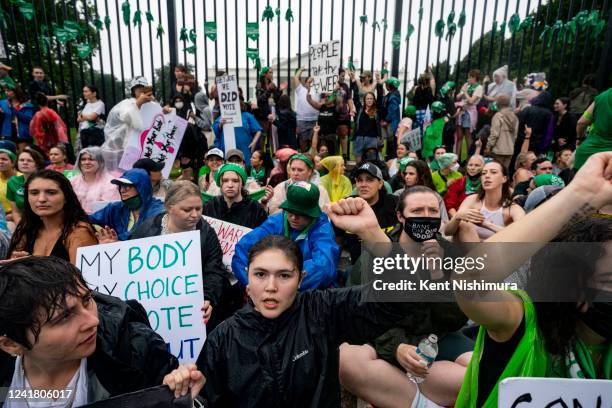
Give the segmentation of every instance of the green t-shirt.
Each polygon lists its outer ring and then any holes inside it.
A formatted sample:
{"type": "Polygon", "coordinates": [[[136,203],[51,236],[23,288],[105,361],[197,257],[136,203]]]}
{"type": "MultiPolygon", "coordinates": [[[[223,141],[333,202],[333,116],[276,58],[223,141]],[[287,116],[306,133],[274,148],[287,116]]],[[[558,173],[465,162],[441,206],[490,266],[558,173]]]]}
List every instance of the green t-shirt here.
{"type": "Polygon", "coordinates": [[[22,211],[24,207],[25,181],[26,181],[25,176],[21,175],[13,176],[8,180],[7,185],[7,191],[6,196],[9,201],[13,201],[16,205],[19,210],[22,211]]]}

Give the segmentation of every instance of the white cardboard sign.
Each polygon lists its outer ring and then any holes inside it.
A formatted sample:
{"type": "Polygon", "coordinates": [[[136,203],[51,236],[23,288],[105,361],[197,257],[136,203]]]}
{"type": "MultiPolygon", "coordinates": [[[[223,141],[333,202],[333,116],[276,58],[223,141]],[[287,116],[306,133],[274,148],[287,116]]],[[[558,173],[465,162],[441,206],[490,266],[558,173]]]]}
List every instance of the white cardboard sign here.
{"type": "Polygon", "coordinates": [[[612,407],[612,381],[607,380],[549,378],[507,378],[500,383],[499,388],[498,406],[506,408],[567,408],[584,407],[597,408],[612,407]]]}

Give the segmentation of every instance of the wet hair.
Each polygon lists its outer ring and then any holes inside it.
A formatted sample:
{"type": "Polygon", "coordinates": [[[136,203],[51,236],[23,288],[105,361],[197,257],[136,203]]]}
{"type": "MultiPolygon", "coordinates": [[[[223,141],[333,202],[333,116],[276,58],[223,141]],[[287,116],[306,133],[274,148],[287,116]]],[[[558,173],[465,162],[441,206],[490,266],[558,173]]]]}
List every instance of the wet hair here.
{"type": "Polygon", "coordinates": [[[291,261],[296,269],[300,272],[303,270],[303,255],[297,243],[290,239],[283,236],[275,235],[269,235],[260,240],[254,245],[251,248],[248,254],[248,264],[250,265],[255,258],[262,253],[269,250],[279,250],[291,261]]]}
{"type": "Polygon", "coordinates": [[[549,159],[545,157],[542,157],[537,159],[532,163],[531,168],[532,171],[536,171],[539,164],[541,164],[547,161],[551,161],[549,159]]]}
{"type": "Polygon", "coordinates": [[[30,156],[34,161],[38,170],[40,170],[44,169],[44,158],[38,151],[34,149],[30,146],[28,146],[20,153],[19,154],[17,158],[17,162],[19,161],[19,157],[23,154],[29,154],[30,156]]]}
{"type": "Polygon", "coordinates": [[[103,157],[101,148],[98,146],[92,146],[81,149],[77,157],[76,164],[77,168],[82,172],[81,167],[81,160],[82,156],[86,154],[92,157],[97,162],[99,167],[97,173],[99,174],[103,172],[105,168],[105,162],[103,157]]]}
{"type": "MultiPolygon", "coordinates": [[[[512,203],[511,199],[512,195],[511,187],[510,186],[512,181],[508,175],[508,169],[497,159],[492,159],[483,166],[483,171],[485,166],[493,163],[497,164],[501,168],[503,176],[507,178],[506,182],[502,186],[502,193],[501,200],[500,204],[504,207],[509,207],[512,203]]],[[[478,188],[477,195],[478,200],[480,201],[484,200],[485,195],[485,191],[481,183],[480,187],[478,188]]]]}
{"type": "Polygon", "coordinates": [[[37,92],[35,95],[34,100],[36,104],[42,107],[46,107],[48,104],[48,100],[47,96],[43,93],[41,92],[37,92]]]}
{"type": "Polygon", "coordinates": [[[43,227],[43,222],[40,216],[34,213],[28,199],[29,195],[29,188],[32,182],[37,179],[43,179],[50,180],[56,183],[64,196],[64,200],[62,226],[62,231],[58,242],[64,243],[68,236],[78,224],[84,224],[88,226],[92,234],[94,234],[94,230],[74,191],[70,182],[63,174],[53,170],[42,170],[29,177],[25,184],[23,216],[16,229],[13,235],[9,249],[9,254],[13,252],[16,248],[25,249],[30,253],[39,232],[43,227]]]}
{"type": "MultiPolygon", "coordinates": [[[[406,168],[411,167],[416,168],[418,178],[417,183],[414,187],[419,186],[423,186],[435,191],[435,187],[432,180],[431,171],[429,167],[425,161],[421,160],[415,160],[407,163],[406,168]]],[[[405,175],[405,171],[402,174],[403,177],[405,175]]]]}
{"type": "Polygon", "coordinates": [[[42,326],[51,320],[57,310],[67,309],[66,300],[68,296],[80,297],[80,293],[87,285],[80,271],[74,266],[68,262],[56,257],[24,257],[0,266],[0,334],[29,349],[37,342],[42,326]],[[32,344],[28,339],[28,331],[33,332],[34,340],[32,344]]]}
{"type": "Polygon", "coordinates": [[[177,204],[188,197],[193,196],[201,197],[199,187],[193,183],[187,180],[179,180],[172,183],[172,184],[168,189],[165,199],[164,204],[166,208],[177,204]]]}
{"type": "Polygon", "coordinates": [[[533,275],[527,286],[528,292],[534,290],[542,292],[542,288],[546,288],[544,293],[564,293],[564,298],[569,299],[575,296],[576,302],[534,302],[538,326],[543,336],[546,350],[553,355],[566,356],[577,338],[576,327],[576,321],[580,313],[577,305],[581,302],[592,300],[592,294],[588,287],[589,281],[595,272],[597,262],[606,254],[604,243],[612,240],[612,219],[595,217],[590,217],[580,221],[568,224],[563,229],[552,242],[563,242],[576,243],[578,249],[570,252],[565,245],[549,245],[533,257],[531,270],[540,272],[533,275]]]}
{"type": "Polygon", "coordinates": [[[410,187],[403,190],[399,197],[396,208],[396,211],[403,215],[404,210],[406,206],[406,198],[413,194],[420,193],[428,193],[433,195],[436,199],[440,206],[440,199],[438,195],[435,190],[425,186],[421,185],[416,185],[411,187],[410,187]]]}

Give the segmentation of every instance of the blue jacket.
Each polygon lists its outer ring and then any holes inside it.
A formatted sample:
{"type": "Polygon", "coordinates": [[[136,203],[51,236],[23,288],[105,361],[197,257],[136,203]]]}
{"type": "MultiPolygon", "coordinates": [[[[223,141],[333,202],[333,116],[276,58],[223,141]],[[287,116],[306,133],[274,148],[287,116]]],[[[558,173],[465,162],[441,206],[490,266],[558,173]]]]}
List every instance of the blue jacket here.
{"type": "Polygon", "coordinates": [[[7,98],[0,100],[0,108],[4,114],[2,124],[0,130],[0,135],[5,139],[11,139],[11,130],[12,112],[10,104],[7,98]]]}
{"type": "MultiPolygon", "coordinates": [[[[245,163],[249,164],[250,162],[251,152],[248,146],[253,140],[253,138],[257,132],[262,131],[262,129],[259,123],[251,113],[246,112],[242,112],[242,127],[235,128],[236,148],[242,151],[245,157],[245,163]]],[[[226,152],[222,128],[220,128],[220,115],[214,122],[212,127],[215,135],[214,146],[226,152]]]]}
{"type": "MultiPolygon", "coordinates": [[[[322,213],[316,220],[306,237],[296,241],[302,251],[306,275],[300,287],[300,291],[319,288],[330,288],[336,281],[336,268],[340,252],[335,240],[333,228],[326,214],[322,213]]],[[[261,239],[270,235],[284,235],[284,212],[281,212],[271,216],[261,225],[242,237],[236,245],[232,263],[232,270],[238,280],[246,287],[248,279],[246,269],[248,262],[248,253],[253,245],[261,239]]],[[[290,233],[292,240],[296,240],[299,233],[293,229],[290,233]]]]}
{"type": "Polygon", "coordinates": [[[400,108],[401,103],[401,99],[400,94],[398,90],[394,90],[386,94],[384,98],[384,104],[386,108],[386,117],[383,119],[390,124],[390,130],[394,136],[397,129],[401,119],[400,108]]]}
{"type": "Polygon", "coordinates": [[[19,111],[12,107],[8,99],[0,100],[0,108],[4,113],[4,118],[0,129],[2,137],[9,139],[11,138],[11,124],[14,117],[16,116],[18,120],[18,139],[31,139],[29,127],[34,114],[34,106],[29,102],[24,103],[19,111]]]}
{"type": "MultiPolygon", "coordinates": [[[[152,197],[152,187],[149,176],[145,170],[141,169],[133,169],[125,172],[121,177],[130,180],[135,186],[142,200],[142,204],[137,222],[133,226],[132,230],[128,231],[128,225],[130,216],[130,212],[126,206],[121,201],[112,203],[100,210],[90,215],[90,221],[94,224],[111,227],[115,230],[118,236],[119,240],[128,240],[129,232],[135,230],[145,219],[155,216],[164,211],[164,204],[158,199],[152,197]]],[[[113,185],[109,185],[109,188],[117,188],[113,185]]]]}

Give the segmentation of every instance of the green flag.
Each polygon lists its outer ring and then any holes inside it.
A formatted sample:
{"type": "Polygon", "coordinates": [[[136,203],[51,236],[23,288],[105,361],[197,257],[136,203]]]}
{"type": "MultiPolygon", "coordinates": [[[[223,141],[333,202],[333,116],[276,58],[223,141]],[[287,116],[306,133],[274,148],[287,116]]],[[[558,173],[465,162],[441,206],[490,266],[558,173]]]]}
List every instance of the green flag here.
{"type": "Polygon", "coordinates": [[[139,26],[141,26],[142,22],[141,19],[142,18],[141,16],[142,12],[139,10],[137,10],[134,14],[133,20],[132,20],[134,27],[139,26]]]}
{"type": "Polygon", "coordinates": [[[519,31],[520,27],[520,19],[519,15],[515,13],[511,17],[508,24],[509,30],[511,34],[515,34],[519,31]]]}
{"type": "Polygon", "coordinates": [[[443,36],[445,25],[444,20],[441,19],[437,21],[435,27],[435,35],[440,38],[443,36]]]}
{"type": "Polygon", "coordinates": [[[82,59],[84,59],[90,56],[92,52],[92,47],[87,43],[77,43],[79,44],[75,44],[75,46],[78,56],[82,59]]]}
{"type": "Polygon", "coordinates": [[[465,26],[466,20],[466,15],[465,10],[462,10],[459,16],[458,22],[457,24],[459,28],[463,28],[465,26]]]}
{"type": "Polygon", "coordinates": [[[180,29],[179,41],[183,41],[183,42],[187,41],[188,37],[188,32],[186,28],[184,27],[180,29]]]}
{"type": "Polygon", "coordinates": [[[252,39],[250,40],[257,41],[259,38],[259,23],[257,22],[247,22],[246,25],[246,32],[247,38],[252,39]]]}
{"type": "Polygon", "coordinates": [[[17,2],[18,11],[19,10],[26,20],[31,21],[34,15],[34,7],[32,3],[31,3],[27,1],[21,0],[17,2]]]}
{"type": "Polygon", "coordinates": [[[251,60],[255,63],[259,57],[259,50],[255,48],[247,48],[246,51],[247,58],[251,60]]]}
{"type": "Polygon", "coordinates": [[[414,25],[410,23],[409,24],[406,37],[405,40],[408,40],[410,36],[414,33],[415,29],[414,25]]]}
{"type": "Polygon", "coordinates": [[[131,13],[129,0],[125,0],[121,8],[122,8],[122,12],[123,20],[126,26],[130,26],[130,15],[131,13]]]}
{"type": "Polygon", "coordinates": [[[189,32],[189,38],[191,42],[195,44],[197,39],[197,34],[195,29],[191,29],[189,32]]]}
{"type": "Polygon", "coordinates": [[[216,21],[208,21],[204,23],[204,35],[208,38],[213,41],[216,41],[217,37],[217,26],[216,21]]]}
{"type": "Polygon", "coordinates": [[[161,38],[161,36],[165,34],[165,33],[164,29],[161,23],[159,23],[156,30],[156,38],[161,38]]]}
{"type": "Polygon", "coordinates": [[[190,54],[195,54],[197,48],[196,45],[192,45],[192,46],[187,47],[183,50],[190,54]]]}
{"type": "Polygon", "coordinates": [[[392,40],[392,44],[394,49],[398,49],[400,48],[401,40],[401,33],[397,32],[393,34],[392,40]]]}
{"type": "Polygon", "coordinates": [[[150,23],[154,21],[154,17],[150,10],[147,10],[145,14],[146,16],[147,22],[150,23]]]}

